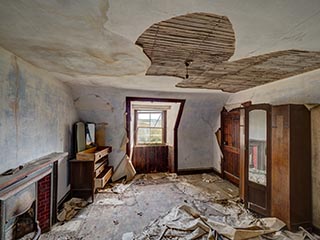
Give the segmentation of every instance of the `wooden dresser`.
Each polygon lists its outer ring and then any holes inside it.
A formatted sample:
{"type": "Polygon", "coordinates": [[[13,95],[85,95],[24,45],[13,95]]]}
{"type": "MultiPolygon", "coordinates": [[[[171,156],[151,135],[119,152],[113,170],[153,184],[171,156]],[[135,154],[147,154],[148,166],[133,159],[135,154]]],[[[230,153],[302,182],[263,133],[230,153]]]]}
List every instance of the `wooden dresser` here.
{"type": "Polygon", "coordinates": [[[286,223],[289,229],[295,230],[298,226],[310,226],[312,220],[311,197],[311,146],[310,113],[308,109],[303,105],[281,105],[272,107],[272,164],[271,177],[272,181],[271,190],[271,212],[272,216],[278,217],[286,223]]]}
{"type": "Polygon", "coordinates": [[[86,198],[91,196],[93,202],[96,189],[103,188],[108,181],[112,175],[112,167],[108,167],[108,154],[112,151],[112,147],[108,146],[109,147],[95,147],[85,150],[81,152],[77,153],[75,160],[70,160],[71,168],[71,190],[72,196],[86,198]]]}

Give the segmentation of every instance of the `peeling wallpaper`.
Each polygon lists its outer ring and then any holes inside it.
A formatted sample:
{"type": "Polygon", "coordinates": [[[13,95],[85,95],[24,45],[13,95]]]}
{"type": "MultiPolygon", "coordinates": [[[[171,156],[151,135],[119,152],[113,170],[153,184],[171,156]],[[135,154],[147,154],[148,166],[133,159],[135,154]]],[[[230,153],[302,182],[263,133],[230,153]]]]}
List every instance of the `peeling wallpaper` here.
{"type": "MultiPolygon", "coordinates": [[[[71,146],[71,138],[72,124],[78,119],[69,87],[62,83],[54,79],[46,72],[38,69],[18,58],[0,47],[0,144],[1,148],[0,161],[0,173],[53,152],[69,151],[71,146]]],[[[66,185],[66,180],[62,180],[66,185]]]]}
{"type": "Polygon", "coordinates": [[[84,121],[107,124],[107,137],[106,144],[113,146],[113,151],[110,156],[110,164],[116,167],[125,154],[124,150],[120,148],[122,147],[123,139],[126,135],[125,126],[125,104],[126,96],[135,97],[168,98],[186,99],[185,107],[178,131],[178,169],[207,168],[213,167],[220,171],[220,151],[214,135],[215,131],[220,125],[220,112],[229,94],[223,93],[210,94],[182,93],[171,93],[144,91],[138,91],[101,87],[76,86],[74,85],[72,89],[76,107],[80,118],[84,121]]]}

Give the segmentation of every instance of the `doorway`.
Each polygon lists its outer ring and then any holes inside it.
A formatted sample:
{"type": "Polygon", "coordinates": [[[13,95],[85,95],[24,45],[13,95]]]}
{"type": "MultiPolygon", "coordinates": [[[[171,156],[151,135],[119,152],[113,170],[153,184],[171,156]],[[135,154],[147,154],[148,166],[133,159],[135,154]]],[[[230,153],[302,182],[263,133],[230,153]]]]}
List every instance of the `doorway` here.
{"type": "Polygon", "coordinates": [[[126,97],[126,127],[128,143],[126,147],[127,155],[130,156],[132,163],[138,173],[163,172],[177,172],[178,150],[178,130],[185,102],[184,99],[149,98],[132,97],[126,97]]]}

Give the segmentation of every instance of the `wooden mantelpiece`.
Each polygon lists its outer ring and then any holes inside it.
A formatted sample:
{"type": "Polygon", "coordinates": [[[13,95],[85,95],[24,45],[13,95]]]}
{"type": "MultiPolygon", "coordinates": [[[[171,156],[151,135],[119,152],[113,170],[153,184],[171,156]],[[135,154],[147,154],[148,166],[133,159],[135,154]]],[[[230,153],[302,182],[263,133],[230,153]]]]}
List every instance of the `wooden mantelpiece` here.
{"type": "Polygon", "coordinates": [[[62,159],[68,155],[69,154],[64,152],[62,153],[52,153],[43,157],[34,160],[23,165],[23,168],[14,174],[5,176],[0,176],[0,191],[7,187],[39,170],[44,168],[49,165],[61,159],[62,159]]]}

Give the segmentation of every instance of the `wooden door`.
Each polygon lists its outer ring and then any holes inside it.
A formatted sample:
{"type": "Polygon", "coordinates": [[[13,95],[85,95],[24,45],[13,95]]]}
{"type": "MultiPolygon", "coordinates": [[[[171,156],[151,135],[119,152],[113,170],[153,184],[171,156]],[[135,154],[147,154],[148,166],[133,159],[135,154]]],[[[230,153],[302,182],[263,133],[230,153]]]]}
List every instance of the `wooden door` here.
{"type": "Polygon", "coordinates": [[[239,185],[239,170],[240,148],[240,110],[235,110],[228,112],[224,109],[221,114],[222,143],[222,147],[223,157],[221,166],[222,170],[222,176],[226,179],[232,182],[237,185],[239,185]]]}

